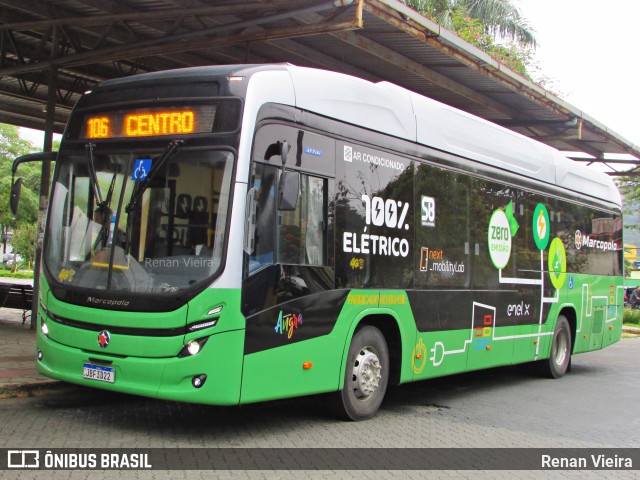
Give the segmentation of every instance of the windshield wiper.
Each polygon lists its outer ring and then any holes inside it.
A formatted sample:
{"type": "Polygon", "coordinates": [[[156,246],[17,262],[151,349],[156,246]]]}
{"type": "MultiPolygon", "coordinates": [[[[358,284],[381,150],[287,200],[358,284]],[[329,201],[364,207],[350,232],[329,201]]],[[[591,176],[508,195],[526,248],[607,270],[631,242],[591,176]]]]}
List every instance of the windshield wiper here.
{"type": "Polygon", "coordinates": [[[177,155],[184,142],[183,140],[171,140],[160,157],[152,163],[152,166],[147,176],[143,179],[136,179],[131,197],[129,202],[125,208],[127,215],[125,235],[125,242],[124,249],[128,252],[131,235],[132,212],[139,207],[139,203],[147,187],[163,166],[173,157],[177,155]]]}
{"type": "Polygon", "coordinates": [[[152,180],[169,159],[177,154],[184,143],[184,140],[172,140],[167,146],[164,152],[157,160],[153,162],[151,169],[146,177],[142,180],[136,179],[132,194],[129,202],[125,208],[125,210],[128,214],[136,208],[137,208],[140,200],[146,189],[152,180]]]}
{"type": "Polygon", "coordinates": [[[95,161],[94,152],[95,144],[89,143],[85,145],[85,153],[87,161],[90,181],[96,200],[96,207],[95,211],[100,217],[99,219],[93,218],[99,221],[101,228],[95,243],[96,248],[101,242],[103,249],[106,245],[108,240],[108,230],[107,225],[111,218],[111,213],[110,204],[113,193],[117,175],[119,168],[115,169],[109,188],[106,199],[103,199],[99,183],[95,166],[95,161]]]}
{"type": "Polygon", "coordinates": [[[89,173],[90,180],[95,196],[97,200],[97,205],[102,205],[103,201],[99,185],[96,171],[95,166],[95,161],[93,151],[96,145],[88,142],[85,146],[85,154],[87,161],[89,173]]]}

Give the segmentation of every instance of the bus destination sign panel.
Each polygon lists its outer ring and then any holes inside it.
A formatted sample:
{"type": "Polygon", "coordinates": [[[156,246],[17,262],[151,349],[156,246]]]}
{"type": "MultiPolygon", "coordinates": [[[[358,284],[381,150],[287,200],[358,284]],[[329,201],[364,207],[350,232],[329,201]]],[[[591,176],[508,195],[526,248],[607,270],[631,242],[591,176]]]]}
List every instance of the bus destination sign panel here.
{"type": "Polygon", "coordinates": [[[199,105],[201,106],[178,107],[145,108],[113,111],[104,113],[94,113],[86,115],[80,136],[81,138],[96,139],[101,139],[181,135],[212,132],[217,106],[213,105],[199,105]]]}

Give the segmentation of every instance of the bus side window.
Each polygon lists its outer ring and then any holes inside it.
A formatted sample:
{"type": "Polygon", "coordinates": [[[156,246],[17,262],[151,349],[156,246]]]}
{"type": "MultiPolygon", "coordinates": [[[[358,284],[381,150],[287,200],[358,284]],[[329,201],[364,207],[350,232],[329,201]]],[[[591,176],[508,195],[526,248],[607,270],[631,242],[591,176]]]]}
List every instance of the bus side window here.
{"type": "Polygon", "coordinates": [[[273,166],[261,164],[255,164],[255,168],[252,187],[256,189],[255,199],[256,205],[256,216],[255,247],[249,259],[249,273],[252,273],[267,265],[275,264],[275,230],[276,216],[275,195],[277,184],[277,179],[278,169],[273,166]]]}
{"type": "Polygon", "coordinates": [[[326,209],[325,203],[326,179],[305,175],[301,175],[300,184],[300,191],[296,210],[288,212],[284,211],[279,212],[278,241],[278,263],[284,264],[320,266],[326,264],[326,241],[325,237],[326,221],[325,215],[326,209]]]}

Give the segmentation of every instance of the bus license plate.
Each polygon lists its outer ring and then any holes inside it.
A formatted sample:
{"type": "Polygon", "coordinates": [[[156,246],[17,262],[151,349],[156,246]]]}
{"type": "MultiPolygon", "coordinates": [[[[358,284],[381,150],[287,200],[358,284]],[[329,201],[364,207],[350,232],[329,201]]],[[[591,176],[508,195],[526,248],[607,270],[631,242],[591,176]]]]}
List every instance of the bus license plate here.
{"type": "Polygon", "coordinates": [[[87,379],[111,383],[115,383],[115,372],[114,368],[86,363],[84,365],[83,377],[87,379]]]}

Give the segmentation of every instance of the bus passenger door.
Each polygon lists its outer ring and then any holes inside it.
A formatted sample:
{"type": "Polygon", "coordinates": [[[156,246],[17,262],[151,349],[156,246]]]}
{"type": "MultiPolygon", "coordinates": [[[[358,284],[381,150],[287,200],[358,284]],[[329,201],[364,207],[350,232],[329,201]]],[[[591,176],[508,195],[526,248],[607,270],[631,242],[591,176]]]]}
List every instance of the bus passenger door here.
{"type": "Polygon", "coordinates": [[[328,212],[329,199],[334,182],[333,177],[307,174],[306,170],[333,172],[333,144],[323,145],[325,138],[282,125],[267,125],[259,129],[256,140],[251,186],[255,200],[255,233],[253,242],[248,241],[245,247],[245,267],[242,296],[242,311],[246,318],[244,361],[241,402],[245,403],[327,391],[337,388],[341,356],[331,335],[337,317],[346,299],[346,291],[334,291],[333,248],[328,239],[333,239],[332,217],[328,212]],[[283,171],[300,173],[297,203],[284,206],[279,203],[280,192],[289,187],[283,184],[283,171]],[[285,164],[273,152],[281,148],[272,145],[290,146],[285,164]]]}

